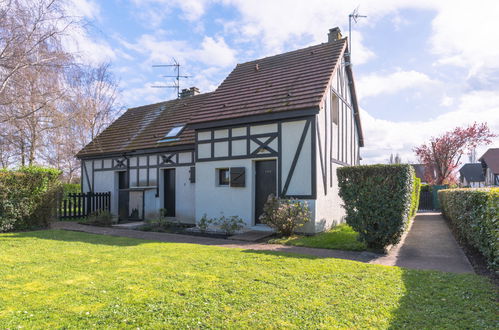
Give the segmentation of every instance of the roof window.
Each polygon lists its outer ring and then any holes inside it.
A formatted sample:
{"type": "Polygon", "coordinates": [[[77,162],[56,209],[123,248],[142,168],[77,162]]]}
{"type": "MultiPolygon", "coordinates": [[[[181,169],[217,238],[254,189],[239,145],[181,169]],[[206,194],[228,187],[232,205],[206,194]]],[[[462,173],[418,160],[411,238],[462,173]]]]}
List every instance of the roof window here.
{"type": "Polygon", "coordinates": [[[182,126],[177,126],[172,128],[165,136],[165,138],[171,138],[176,137],[181,133],[185,126],[186,125],[180,125],[182,126]]]}
{"type": "Polygon", "coordinates": [[[167,142],[179,141],[180,139],[178,137],[185,127],[185,125],[181,125],[171,128],[170,130],[165,136],[164,138],[158,141],[158,143],[167,142]]]}

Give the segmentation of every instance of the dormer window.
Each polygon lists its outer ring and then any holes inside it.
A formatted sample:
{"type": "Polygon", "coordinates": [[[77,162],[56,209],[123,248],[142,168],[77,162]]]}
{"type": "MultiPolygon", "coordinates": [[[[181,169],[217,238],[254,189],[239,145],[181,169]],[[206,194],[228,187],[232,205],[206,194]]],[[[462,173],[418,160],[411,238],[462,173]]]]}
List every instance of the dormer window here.
{"type": "Polygon", "coordinates": [[[170,130],[165,136],[162,140],[158,141],[158,143],[165,142],[179,141],[178,140],[180,139],[178,137],[185,127],[185,125],[180,125],[172,128],[170,130]]]}

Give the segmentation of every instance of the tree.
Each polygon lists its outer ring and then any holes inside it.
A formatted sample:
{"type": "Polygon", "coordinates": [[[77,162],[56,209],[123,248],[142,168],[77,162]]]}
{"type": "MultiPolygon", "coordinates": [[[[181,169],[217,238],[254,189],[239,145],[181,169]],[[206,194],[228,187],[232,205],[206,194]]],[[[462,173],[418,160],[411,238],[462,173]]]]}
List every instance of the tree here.
{"type": "Polygon", "coordinates": [[[432,137],[429,142],[413,149],[421,163],[425,165],[425,174],[427,182],[431,184],[448,184],[457,183],[455,172],[462,156],[466,152],[470,152],[479,145],[486,145],[492,143],[491,138],[496,137],[489,129],[486,123],[475,123],[465,128],[457,127],[453,130],[445,133],[439,137],[432,137]],[[435,176],[431,175],[430,171],[434,171],[435,176]]]}

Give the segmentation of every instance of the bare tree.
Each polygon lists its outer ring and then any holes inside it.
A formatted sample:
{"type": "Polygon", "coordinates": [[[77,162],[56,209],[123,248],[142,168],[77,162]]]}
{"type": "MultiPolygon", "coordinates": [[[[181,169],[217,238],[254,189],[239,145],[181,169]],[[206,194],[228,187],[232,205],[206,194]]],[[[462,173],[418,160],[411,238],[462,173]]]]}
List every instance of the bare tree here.
{"type": "Polygon", "coordinates": [[[117,100],[119,94],[118,83],[111,72],[109,63],[103,63],[96,67],[80,66],[69,72],[68,79],[71,94],[68,112],[72,117],[76,119],[75,125],[79,126],[79,137],[82,142],[82,147],[87,144],[99,134],[114,120],[121,110],[117,100]]]}
{"type": "Polygon", "coordinates": [[[67,180],[72,181],[79,173],[79,163],[74,155],[101,132],[114,120],[121,109],[117,104],[118,85],[110,70],[110,63],[91,67],[75,63],[76,59],[64,49],[62,39],[69,37],[64,33],[70,25],[82,23],[73,20],[66,15],[64,8],[64,0],[0,0],[0,166],[7,167],[16,164],[23,166],[38,163],[52,166],[62,170],[67,180]]]}
{"type": "Polygon", "coordinates": [[[11,81],[17,74],[30,67],[51,66],[59,62],[62,53],[61,37],[67,27],[73,23],[65,15],[61,5],[61,1],[53,0],[0,0],[0,105],[16,101],[6,91],[11,81]]]}

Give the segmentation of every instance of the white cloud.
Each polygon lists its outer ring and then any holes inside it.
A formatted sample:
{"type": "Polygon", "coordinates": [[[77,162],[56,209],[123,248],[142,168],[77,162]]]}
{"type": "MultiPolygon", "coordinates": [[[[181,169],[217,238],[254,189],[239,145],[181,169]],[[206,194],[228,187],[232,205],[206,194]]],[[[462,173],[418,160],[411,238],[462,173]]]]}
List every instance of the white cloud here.
{"type": "Polygon", "coordinates": [[[156,64],[160,64],[166,61],[169,62],[172,57],[176,58],[182,64],[190,64],[197,62],[210,66],[221,67],[227,67],[235,64],[236,60],[236,51],[228,46],[224,39],[220,37],[213,38],[211,37],[205,37],[201,43],[200,48],[193,48],[187,41],[181,40],[172,40],[166,39],[162,40],[156,35],[144,34],[133,44],[122,40],[122,44],[129,49],[147,56],[146,65],[156,64]]]}
{"type": "Polygon", "coordinates": [[[134,0],[132,1],[138,9],[135,13],[138,17],[142,18],[145,27],[152,29],[159,27],[167,18],[172,12],[173,8],[178,8],[181,12],[181,18],[190,22],[196,22],[204,15],[206,8],[211,1],[209,0],[134,0]]]}
{"type": "MultiPolygon", "coordinates": [[[[416,157],[411,149],[427,141],[430,137],[437,136],[458,126],[466,126],[475,122],[487,122],[492,131],[499,135],[499,94],[495,91],[477,91],[461,96],[456,110],[435,117],[413,122],[396,122],[374,118],[367,111],[361,110],[361,117],[365,139],[365,148],[360,149],[363,159],[363,163],[378,163],[386,162],[391,153],[399,153],[404,162],[416,162],[416,157]]],[[[488,147],[483,146],[476,151],[480,156],[488,147]]],[[[495,138],[492,145],[499,147],[499,138],[495,138]]]]}
{"type": "Polygon", "coordinates": [[[385,74],[373,74],[362,76],[357,82],[357,86],[359,98],[364,98],[372,96],[376,96],[382,94],[393,94],[405,89],[414,88],[423,88],[433,86],[439,82],[431,79],[430,77],[423,73],[412,70],[410,71],[398,71],[387,75],[385,74]]]}
{"type": "Polygon", "coordinates": [[[486,79],[488,75],[497,75],[499,68],[499,28],[498,20],[499,14],[499,1],[480,1],[473,3],[466,1],[455,1],[442,3],[436,2],[438,6],[438,13],[432,23],[433,32],[431,39],[432,51],[441,58],[436,62],[440,64],[461,66],[467,68],[469,72],[469,77],[475,76],[486,79]]]}

